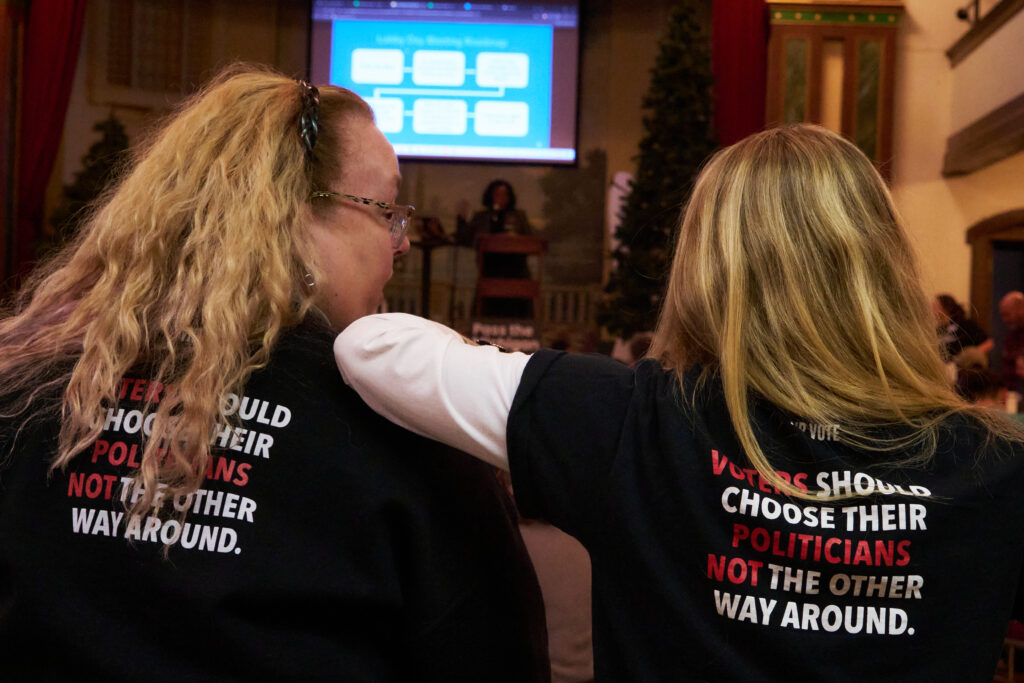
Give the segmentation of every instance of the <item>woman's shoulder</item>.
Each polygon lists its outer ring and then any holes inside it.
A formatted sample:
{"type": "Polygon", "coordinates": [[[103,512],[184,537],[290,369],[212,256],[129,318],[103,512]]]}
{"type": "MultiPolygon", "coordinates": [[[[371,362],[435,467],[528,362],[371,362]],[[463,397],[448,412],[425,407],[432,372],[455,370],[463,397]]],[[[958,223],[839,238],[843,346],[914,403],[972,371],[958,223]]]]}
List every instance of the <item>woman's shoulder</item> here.
{"type": "Polygon", "coordinates": [[[308,316],[304,321],[282,333],[272,349],[266,365],[255,372],[246,385],[246,393],[269,392],[286,397],[293,402],[311,405],[319,405],[318,412],[328,409],[331,404],[343,403],[347,406],[352,403],[354,394],[344,385],[334,361],[332,347],[335,333],[328,325],[308,316]]]}
{"type": "Polygon", "coordinates": [[[686,397],[688,403],[703,402],[721,396],[720,382],[717,373],[700,364],[695,364],[680,371],[667,367],[654,358],[645,358],[634,366],[635,381],[638,387],[642,387],[649,393],[662,397],[670,397],[677,402],[682,397],[686,397]]]}
{"type": "Polygon", "coordinates": [[[573,402],[580,405],[616,403],[624,408],[628,405],[665,403],[678,406],[679,383],[674,372],[667,370],[654,360],[646,359],[631,367],[616,359],[598,353],[570,353],[545,349],[535,353],[528,364],[520,386],[520,393],[535,394],[538,390],[545,395],[571,395],[573,402]]]}
{"type": "Polygon", "coordinates": [[[329,347],[333,344],[336,333],[323,318],[315,313],[310,313],[298,324],[283,331],[280,336],[275,347],[275,352],[284,351],[290,353],[301,352],[305,350],[316,350],[325,345],[329,347]]]}

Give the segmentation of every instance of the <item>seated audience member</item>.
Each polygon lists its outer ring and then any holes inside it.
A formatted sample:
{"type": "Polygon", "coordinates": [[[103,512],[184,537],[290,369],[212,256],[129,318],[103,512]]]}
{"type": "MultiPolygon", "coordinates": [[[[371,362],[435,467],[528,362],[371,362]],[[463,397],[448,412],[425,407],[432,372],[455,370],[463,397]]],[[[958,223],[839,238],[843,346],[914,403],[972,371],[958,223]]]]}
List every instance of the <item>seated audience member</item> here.
{"type": "Polygon", "coordinates": [[[767,129],[717,153],[700,173],[683,217],[663,307],[649,356],[632,369],[606,358],[541,350],[529,357],[473,345],[438,323],[400,314],[366,317],[350,325],[334,343],[341,373],[375,409],[411,429],[457,446],[511,473],[521,513],[545,519],[582,541],[592,561],[595,672],[597,681],[991,681],[1021,579],[1024,533],[1019,491],[1024,490],[1024,431],[1004,414],[963,401],[947,380],[911,248],[885,183],[855,145],[816,125],[767,129]]]}
{"type": "Polygon", "coordinates": [[[1007,327],[1006,335],[1003,341],[1002,356],[1003,361],[1002,368],[1003,379],[1009,389],[1024,393],[1024,379],[1018,377],[1014,365],[1014,359],[1024,353],[1024,293],[1017,291],[1012,291],[1001,299],[999,307],[1000,316],[1007,327]]]}
{"type": "Polygon", "coordinates": [[[941,294],[936,297],[933,308],[938,324],[938,330],[943,347],[944,357],[955,362],[960,368],[981,362],[987,367],[987,355],[992,349],[994,342],[978,324],[968,317],[962,306],[949,294],[941,294]]]}
{"type": "Polygon", "coordinates": [[[76,241],[36,275],[0,323],[0,438],[0,626],[4,680],[201,681],[245,680],[438,681],[548,681],[542,607],[535,577],[490,467],[396,427],[373,413],[336,375],[330,347],[335,334],[377,306],[396,259],[410,249],[405,227],[413,208],[394,203],[400,185],[397,160],[364,101],[340,87],[312,87],[255,67],[231,68],[191,99],[136,156],[133,168],[91,213],[76,241]]]}

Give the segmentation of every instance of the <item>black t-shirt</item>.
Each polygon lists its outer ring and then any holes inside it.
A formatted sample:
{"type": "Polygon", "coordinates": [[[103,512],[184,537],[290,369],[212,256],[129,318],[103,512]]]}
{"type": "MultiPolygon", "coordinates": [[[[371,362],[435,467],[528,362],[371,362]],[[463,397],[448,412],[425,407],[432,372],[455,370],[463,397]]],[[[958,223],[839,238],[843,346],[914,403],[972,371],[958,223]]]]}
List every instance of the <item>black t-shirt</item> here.
{"type": "Polygon", "coordinates": [[[606,358],[541,351],[529,360],[508,421],[509,458],[517,502],[524,517],[543,517],[581,540],[592,558],[595,671],[598,681],[991,681],[1020,576],[1024,546],[1024,514],[1019,503],[1024,484],[1020,451],[976,455],[984,435],[960,418],[950,421],[932,461],[921,469],[872,466],[887,456],[853,450],[837,442],[837,426],[808,424],[761,403],[753,411],[758,438],[775,468],[808,489],[875,491],[874,495],[830,502],[790,500],[763,483],[741,453],[718,382],[712,382],[689,408],[698,369],[687,374],[684,388],[654,361],[642,361],[634,371],[606,358]]]}
{"type": "Polygon", "coordinates": [[[159,400],[162,388],[138,373],[123,380],[119,405],[108,412],[105,434],[63,472],[47,473],[54,450],[56,420],[38,421],[21,433],[0,474],[0,656],[3,680],[197,681],[201,680],[464,681],[548,681],[542,606],[538,586],[500,488],[488,466],[399,429],[369,410],[340,380],[331,355],[332,334],[306,329],[285,336],[266,368],[252,377],[241,400],[229,395],[227,404],[244,419],[237,433],[221,427],[214,438],[215,451],[202,490],[189,501],[185,523],[154,517],[130,522],[120,499],[122,478],[129,476],[139,457],[139,432],[147,429],[141,408],[147,399],[159,400]],[[166,560],[161,553],[167,540],[173,540],[166,560]]]}

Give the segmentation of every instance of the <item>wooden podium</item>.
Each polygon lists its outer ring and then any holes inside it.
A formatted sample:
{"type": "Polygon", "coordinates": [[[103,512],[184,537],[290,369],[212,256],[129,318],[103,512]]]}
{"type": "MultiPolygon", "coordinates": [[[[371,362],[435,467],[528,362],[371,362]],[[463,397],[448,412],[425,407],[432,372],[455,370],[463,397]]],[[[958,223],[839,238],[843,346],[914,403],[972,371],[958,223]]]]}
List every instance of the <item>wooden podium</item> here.
{"type": "Polygon", "coordinates": [[[540,237],[514,234],[488,234],[477,237],[477,253],[478,275],[475,302],[475,315],[481,317],[484,300],[490,298],[515,299],[524,299],[532,301],[532,312],[534,320],[539,318],[541,301],[540,294],[541,288],[542,254],[546,247],[546,240],[540,237]],[[484,272],[484,264],[486,256],[492,254],[512,254],[521,255],[525,258],[532,255],[537,256],[537,278],[488,277],[484,272]]]}

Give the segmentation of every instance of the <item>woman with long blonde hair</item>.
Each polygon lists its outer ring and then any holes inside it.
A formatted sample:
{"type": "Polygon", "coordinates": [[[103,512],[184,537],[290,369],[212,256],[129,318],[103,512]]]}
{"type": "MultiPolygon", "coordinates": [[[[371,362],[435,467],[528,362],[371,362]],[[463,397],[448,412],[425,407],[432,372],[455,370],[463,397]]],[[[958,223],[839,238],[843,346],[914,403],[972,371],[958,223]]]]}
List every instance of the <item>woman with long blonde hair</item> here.
{"type": "Polygon", "coordinates": [[[136,154],[128,171],[89,213],[75,242],[35,274],[0,323],[0,428],[4,449],[0,478],[0,630],[4,680],[488,680],[531,681],[547,678],[538,588],[494,478],[486,466],[449,451],[428,459],[408,458],[407,453],[438,448],[374,415],[334,373],[330,341],[352,321],[377,309],[395,260],[410,248],[405,229],[413,208],[396,204],[400,181],[397,160],[364,101],[345,89],[298,82],[259,67],[232,66],[186,102],[136,154]]]}
{"type": "Polygon", "coordinates": [[[412,430],[454,445],[510,472],[522,514],[546,519],[579,539],[592,555],[595,673],[599,681],[760,680],[991,681],[1021,574],[1024,540],[1022,431],[1004,417],[964,403],[947,382],[929,307],[919,283],[913,253],[884,181],[855,145],[817,126],[800,125],[766,130],[717,153],[702,170],[684,212],[661,315],[648,359],[630,369],[606,358],[541,351],[531,357],[470,345],[447,329],[406,315],[369,316],[348,327],[334,343],[342,375],[376,410],[412,430]]]}

